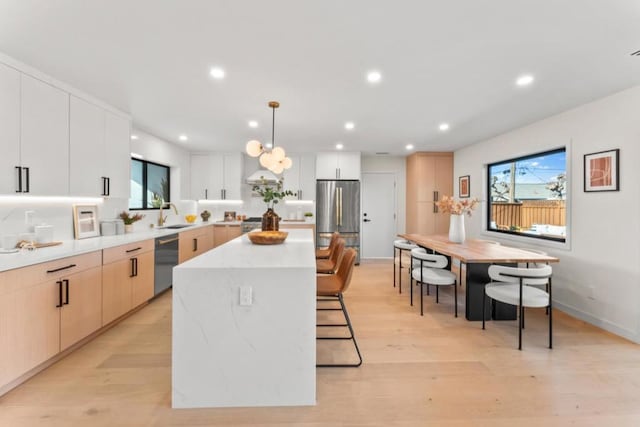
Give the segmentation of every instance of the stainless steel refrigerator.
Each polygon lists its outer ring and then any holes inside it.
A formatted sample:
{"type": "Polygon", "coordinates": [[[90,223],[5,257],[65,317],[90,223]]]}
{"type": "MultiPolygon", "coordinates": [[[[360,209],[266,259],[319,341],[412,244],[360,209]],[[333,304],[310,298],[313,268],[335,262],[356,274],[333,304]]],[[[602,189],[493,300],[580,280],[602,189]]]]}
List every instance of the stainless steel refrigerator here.
{"type": "Polygon", "coordinates": [[[360,180],[317,180],[316,189],[316,242],[319,247],[328,247],[332,232],[339,231],[345,242],[345,246],[354,248],[357,254],[356,263],[359,264],[360,258],[360,180]]]}

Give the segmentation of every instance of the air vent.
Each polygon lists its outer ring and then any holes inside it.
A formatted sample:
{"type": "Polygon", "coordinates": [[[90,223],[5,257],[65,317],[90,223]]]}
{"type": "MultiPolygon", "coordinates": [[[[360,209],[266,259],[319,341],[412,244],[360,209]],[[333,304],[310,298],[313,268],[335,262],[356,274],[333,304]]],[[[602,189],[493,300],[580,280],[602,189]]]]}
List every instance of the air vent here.
{"type": "Polygon", "coordinates": [[[640,50],[636,51],[632,53],[631,52],[631,56],[636,56],[640,57],[640,50]]]}
{"type": "Polygon", "coordinates": [[[389,152],[377,152],[374,154],[379,155],[389,155],[389,152]]]}

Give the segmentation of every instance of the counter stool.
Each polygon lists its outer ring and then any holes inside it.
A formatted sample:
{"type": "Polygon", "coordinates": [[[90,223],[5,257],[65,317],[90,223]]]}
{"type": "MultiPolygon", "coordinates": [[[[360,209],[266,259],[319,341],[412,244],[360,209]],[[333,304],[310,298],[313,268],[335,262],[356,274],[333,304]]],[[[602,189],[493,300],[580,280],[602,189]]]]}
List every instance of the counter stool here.
{"type": "Polygon", "coordinates": [[[330,274],[334,274],[339,265],[341,259],[343,255],[345,244],[344,239],[339,238],[330,255],[329,259],[317,259],[316,262],[317,269],[317,273],[330,274]]]}
{"type": "Polygon", "coordinates": [[[316,249],[316,259],[327,259],[330,257],[331,251],[335,246],[337,242],[340,237],[340,233],[336,231],[336,232],[332,233],[329,245],[327,248],[320,248],[316,249]]]}
{"type": "MultiPolygon", "coordinates": [[[[419,261],[419,267],[412,269],[411,278],[420,283],[420,314],[423,315],[423,287],[426,283],[427,286],[432,285],[436,286],[436,303],[439,303],[439,286],[453,286],[454,292],[454,313],[456,318],[458,316],[457,307],[457,276],[449,270],[444,269],[448,266],[448,260],[444,255],[430,254],[423,248],[411,249],[412,265],[415,259],[419,261]]],[[[411,305],[413,305],[413,286],[410,286],[411,290],[411,305]]]]}
{"type": "Polygon", "coordinates": [[[403,251],[410,251],[419,247],[407,240],[400,239],[394,241],[394,279],[393,286],[396,287],[396,276],[398,276],[398,283],[399,293],[401,293],[402,271],[402,257],[403,251]],[[396,271],[396,254],[398,254],[399,266],[398,274],[396,271]]]}

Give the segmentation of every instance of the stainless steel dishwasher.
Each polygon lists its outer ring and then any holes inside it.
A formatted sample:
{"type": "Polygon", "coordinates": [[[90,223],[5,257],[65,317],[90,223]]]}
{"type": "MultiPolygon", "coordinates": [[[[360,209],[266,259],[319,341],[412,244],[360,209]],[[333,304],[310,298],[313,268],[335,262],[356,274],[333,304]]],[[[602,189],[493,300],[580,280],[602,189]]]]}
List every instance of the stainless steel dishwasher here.
{"type": "Polygon", "coordinates": [[[179,244],[179,234],[172,234],[166,236],[155,238],[155,257],[154,280],[154,295],[158,295],[172,286],[172,268],[178,264],[179,244]]]}

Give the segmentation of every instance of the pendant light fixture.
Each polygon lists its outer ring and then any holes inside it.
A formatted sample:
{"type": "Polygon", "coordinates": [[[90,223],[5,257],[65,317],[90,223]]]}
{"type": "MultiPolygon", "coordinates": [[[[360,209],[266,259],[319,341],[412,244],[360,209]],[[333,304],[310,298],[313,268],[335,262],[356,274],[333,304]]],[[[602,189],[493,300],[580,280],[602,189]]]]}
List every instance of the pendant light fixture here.
{"type": "Polygon", "coordinates": [[[292,164],[292,160],[288,157],[286,157],[286,151],[281,147],[276,147],[274,134],[275,132],[275,109],[279,107],[279,102],[275,101],[272,101],[267,104],[272,110],[272,140],[271,150],[267,151],[261,142],[254,140],[249,141],[246,145],[246,153],[252,157],[260,157],[259,161],[261,166],[269,170],[275,174],[279,174],[283,172],[283,170],[291,168],[292,164]]]}

